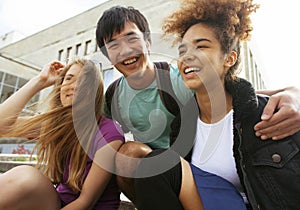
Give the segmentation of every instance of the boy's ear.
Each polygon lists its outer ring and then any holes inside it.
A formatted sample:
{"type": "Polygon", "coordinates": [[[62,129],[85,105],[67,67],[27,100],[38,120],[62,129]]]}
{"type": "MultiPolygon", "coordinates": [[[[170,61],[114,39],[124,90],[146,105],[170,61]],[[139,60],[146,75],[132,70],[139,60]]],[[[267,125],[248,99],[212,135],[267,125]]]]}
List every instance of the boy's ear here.
{"type": "Polygon", "coordinates": [[[149,52],[150,50],[151,44],[149,40],[144,41],[146,42],[146,46],[148,50],[149,52]]]}
{"type": "Polygon", "coordinates": [[[233,66],[236,62],[237,60],[237,55],[236,51],[231,51],[227,56],[226,60],[225,58],[225,63],[224,65],[229,68],[233,66]]]}
{"type": "Polygon", "coordinates": [[[151,44],[149,40],[144,41],[146,42],[146,48],[149,55],[150,55],[150,51],[151,47],[150,49],[151,45],[151,44]]]}

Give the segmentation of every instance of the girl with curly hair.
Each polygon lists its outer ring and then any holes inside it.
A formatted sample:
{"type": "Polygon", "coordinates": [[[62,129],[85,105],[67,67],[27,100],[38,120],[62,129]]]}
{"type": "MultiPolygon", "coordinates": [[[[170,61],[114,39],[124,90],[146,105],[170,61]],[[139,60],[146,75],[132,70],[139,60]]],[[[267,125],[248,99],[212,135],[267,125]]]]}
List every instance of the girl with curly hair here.
{"type": "Polygon", "coordinates": [[[74,210],[79,209],[118,209],[120,201],[120,194],[113,174],[115,153],[124,141],[124,136],[120,128],[112,120],[102,116],[103,93],[104,89],[102,76],[100,70],[92,61],[84,59],[76,59],[65,66],[59,62],[53,62],[45,66],[39,74],[33,78],[9,98],[0,105],[1,118],[0,123],[0,135],[6,137],[23,137],[36,140],[35,150],[37,155],[37,167],[25,166],[18,166],[0,175],[1,190],[0,209],[12,210],[17,209],[43,209],[47,210],[70,209],[74,210]],[[51,85],[55,86],[47,98],[49,102],[48,110],[38,115],[25,117],[20,114],[22,110],[28,102],[35,94],[51,85]]]}
{"type": "MultiPolygon", "coordinates": [[[[250,16],[259,6],[251,0],[184,0],[179,9],[166,18],[163,27],[165,36],[176,35],[175,43],[179,42],[179,57],[178,64],[180,73],[187,87],[194,91],[194,97],[185,105],[172,125],[171,142],[185,142],[194,146],[185,158],[190,164],[194,178],[204,209],[208,210],[217,209],[239,210],[244,209],[299,209],[298,196],[300,192],[300,136],[299,132],[280,141],[269,139],[263,141],[255,135],[254,126],[259,120],[264,108],[268,102],[268,97],[255,94],[255,90],[249,82],[237,76],[241,60],[240,49],[241,42],[249,40],[252,29],[250,16]]],[[[180,163],[177,170],[168,171],[160,175],[139,180],[136,184],[137,206],[139,210],[154,209],[157,203],[163,203],[161,209],[167,209],[170,204],[178,201],[182,204],[172,209],[202,209],[201,205],[192,207],[194,202],[184,195],[185,172],[181,172],[180,163]],[[172,199],[164,199],[164,194],[172,194],[175,189],[179,189],[179,196],[172,199]],[[150,191],[151,195],[143,196],[150,191]],[[157,186],[159,190],[152,187],[157,186]]]]}

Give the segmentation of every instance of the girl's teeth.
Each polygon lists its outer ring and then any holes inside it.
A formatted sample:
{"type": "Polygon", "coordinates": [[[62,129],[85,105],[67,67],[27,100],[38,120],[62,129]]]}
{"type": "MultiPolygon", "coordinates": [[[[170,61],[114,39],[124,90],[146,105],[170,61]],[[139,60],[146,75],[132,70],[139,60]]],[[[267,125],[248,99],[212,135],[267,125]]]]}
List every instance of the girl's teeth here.
{"type": "Polygon", "coordinates": [[[199,69],[195,68],[188,68],[184,70],[184,73],[188,74],[186,73],[188,73],[201,71],[199,69]]]}

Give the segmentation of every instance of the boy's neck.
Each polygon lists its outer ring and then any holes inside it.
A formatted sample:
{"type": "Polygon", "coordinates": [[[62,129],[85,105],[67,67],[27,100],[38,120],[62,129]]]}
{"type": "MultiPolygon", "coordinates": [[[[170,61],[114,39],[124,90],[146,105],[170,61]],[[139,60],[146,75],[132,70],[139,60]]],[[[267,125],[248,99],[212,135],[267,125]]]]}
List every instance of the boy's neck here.
{"type": "Polygon", "coordinates": [[[126,78],[127,81],[130,87],[137,90],[145,89],[147,87],[155,80],[155,75],[154,64],[149,62],[146,67],[145,70],[141,70],[140,72],[134,74],[127,77],[126,78]]]}

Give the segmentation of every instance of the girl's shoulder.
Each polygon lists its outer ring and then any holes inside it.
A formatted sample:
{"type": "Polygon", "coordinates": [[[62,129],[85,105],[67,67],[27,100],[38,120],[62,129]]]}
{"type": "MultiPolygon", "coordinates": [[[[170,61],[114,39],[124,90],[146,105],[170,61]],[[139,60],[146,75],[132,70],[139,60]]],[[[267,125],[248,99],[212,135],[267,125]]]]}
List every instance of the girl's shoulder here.
{"type": "Polygon", "coordinates": [[[105,129],[103,128],[107,129],[109,127],[118,127],[116,128],[120,127],[118,123],[112,119],[104,116],[102,116],[100,121],[99,126],[100,129],[105,129]]]}
{"type": "Polygon", "coordinates": [[[120,140],[124,139],[124,133],[120,125],[115,121],[111,119],[104,116],[102,116],[101,120],[98,127],[99,127],[99,131],[101,132],[103,136],[113,136],[117,137],[117,135],[120,139],[120,140]]]}

